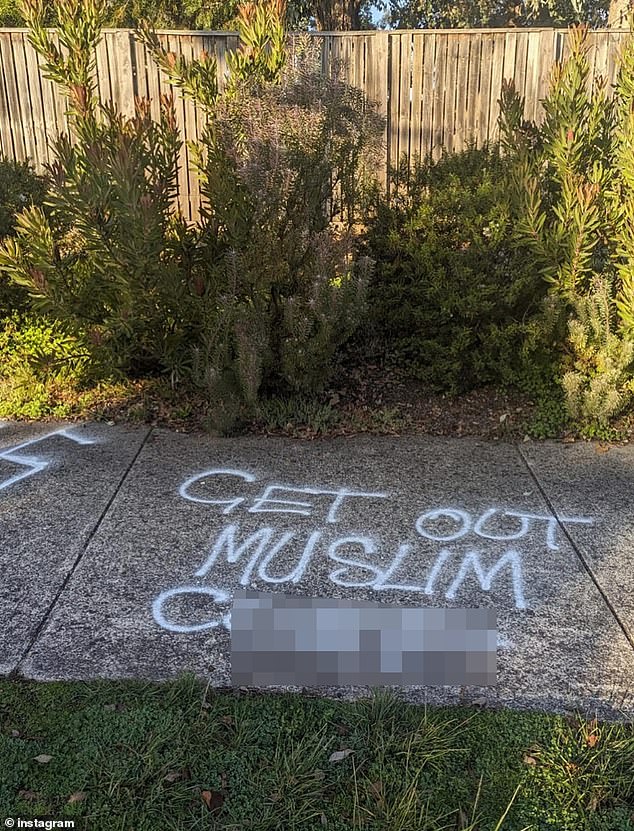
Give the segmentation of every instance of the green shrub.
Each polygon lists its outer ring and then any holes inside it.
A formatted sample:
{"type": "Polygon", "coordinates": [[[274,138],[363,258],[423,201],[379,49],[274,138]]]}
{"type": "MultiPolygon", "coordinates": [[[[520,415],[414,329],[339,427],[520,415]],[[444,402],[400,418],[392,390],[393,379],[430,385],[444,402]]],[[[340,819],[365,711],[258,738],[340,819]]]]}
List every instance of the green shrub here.
{"type": "Polygon", "coordinates": [[[68,59],[62,56],[48,38],[43,2],[31,1],[25,9],[30,23],[29,39],[45,60],[46,74],[66,90],[73,137],[63,134],[53,142],[55,161],[49,168],[51,182],[47,215],[38,206],[25,210],[16,220],[16,237],[5,240],[0,250],[0,266],[16,284],[28,289],[34,310],[86,331],[101,364],[135,375],[164,371],[175,382],[186,373],[191,357],[191,341],[199,335],[200,302],[194,286],[198,278],[197,237],[174,208],[178,174],[178,158],[181,144],[171,97],[161,96],[159,122],[151,119],[148,101],[137,99],[134,118],[124,118],[112,105],[98,106],[92,75],[95,59],[94,46],[99,39],[106,11],[91,0],[82,3],[66,0],[57,4],[62,33],[72,48],[68,59]]]}
{"type": "MultiPolygon", "coordinates": [[[[375,202],[368,234],[369,251],[377,263],[370,293],[371,323],[416,377],[439,389],[457,392],[490,382],[516,381],[525,363],[530,363],[541,349],[546,365],[549,357],[537,332],[528,333],[546,290],[538,273],[526,258],[526,252],[510,244],[511,215],[505,183],[505,163],[494,149],[470,149],[462,153],[417,164],[409,177],[409,192],[392,197],[390,204],[382,197],[375,202]]],[[[393,181],[402,181],[407,175],[393,171],[393,181]]]]}
{"type": "Polygon", "coordinates": [[[41,205],[44,201],[47,191],[47,182],[46,177],[35,174],[29,164],[25,162],[17,162],[12,160],[0,158],[0,239],[10,234],[14,231],[16,215],[28,205],[41,205]]]}
{"type": "Polygon", "coordinates": [[[605,426],[628,406],[634,392],[634,338],[619,336],[618,331],[613,331],[613,322],[610,318],[610,308],[613,303],[614,291],[606,282],[600,282],[587,297],[574,298],[574,313],[569,322],[568,342],[572,353],[562,364],[563,375],[561,381],[570,415],[575,422],[585,426],[594,424],[605,426]]]}
{"type": "Polygon", "coordinates": [[[219,411],[236,409],[241,401],[252,410],[260,394],[288,395],[317,393],[329,378],[336,349],[349,338],[361,319],[371,262],[357,255],[353,230],[355,198],[378,145],[382,124],[361,94],[337,78],[322,78],[317,54],[305,40],[296,48],[297,64],[286,62],[283,2],[273,1],[267,4],[245,6],[239,15],[241,49],[228,59],[231,76],[226,94],[219,96],[215,84],[215,64],[207,58],[188,64],[169,55],[145,26],[139,31],[161,68],[206,111],[207,121],[200,143],[189,145],[204,199],[201,226],[204,239],[213,239],[222,255],[216,261],[213,283],[205,283],[207,293],[223,302],[208,305],[203,341],[195,350],[195,378],[207,388],[219,411]],[[347,223],[337,226],[329,220],[327,205],[335,201],[338,185],[341,191],[339,207],[347,213],[347,223]]]}
{"type": "Polygon", "coordinates": [[[591,90],[588,82],[587,29],[580,27],[569,31],[570,57],[553,70],[548,97],[544,101],[545,119],[541,127],[522,120],[523,101],[511,86],[504,86],[501,104],[502,139],[511,170],[509,184],[514,216],[514,238],[526,248],[549,287],[549,294],[561,307],[566,326],[557,333],[556,377],[562,389],[569,419],[588,435],[604,432],[612,420],[630,406],[634,397],[634,108],[634,38],[630,37],[622,49],[614,98],[609,99],[602,78],[595,79],[591,90]]]}
{"type": "Polygon", "coordinates": [[[55,162],[51,165],[50,216],[35,206],[22,212],[16,222],[16,236],[0,245],[0,269],[29,291],[33,308],[86,333],[96,365],[136,374],[167,373],[174,384],[188,377],[206,389],[221,431],[255,409],[260,393],[313,394],[327,381],[337,347],[349,337],[361,317],[371,262],[356,256],[353,210],[361,169],[380,137],[381,123],[361,94],[336,79],[322,79],[314,53],[293,66],[286,62],[283,0],[244,6],[239,17],[241,47],[228,61],[232,75],[226,93],[218,94],[215,60],[206,55],[189,63],[165,51],[147,23],[138,31],[172,82],[198,103],[205,122],[202,141],[189,145],[204,196],[200,222],[187,224],[175,206],[180,143],[172,98],[162,96],[160,122],[151,120],[148,100],[137,100],[135,118],[125,118],[111,106],[98,105],[93,82],[94,55],[107,12],[94,0],[58,0],[57,10],[69,57],[62,56],[48,38],[43,0],[24,0],[32,44],[45,59],[47,75],[66,90],[73,138],[63,135],[54,143],[55,162]],[[326,209],[339,183],[348,226],[335,227],[326,209]]]}
{"type": "Polygon", "coordinates": [[[109,351],[112,364],[132,373],[161,369],[176,373],[194,321],[188,313],[188,300],[192,295],[183,253],[189,241],[178,219],[172,215],[171,203],[175,190],[179,142],[171,102],[163,101],[161,122],[157,125],[139,105],[135,120],[125,120],[109,109],[104,123],[91,125],[90,136],[83,136],[73,145],[64,135],[55,142],[56,161],[52,169],[52,185],[48,200],[52,210],[49,218],[38,206],[25,210],[17,219],[15,238],[6,239],[0,251],[0,267],[7,271],[13,282],[28,289],[34,310],[87,329],[95,343],[109,351]]]}
{"type": "MultiPolygon", "coordinates": [[[[14,233],[16,217],[27,205],[43,205],[47,190],[47,182],[45,177],[36,175],[28,163],[0,158],[0,239],[14,233]]],[[[27,307],[28,296],[25,290],[9,282],[4,275],[0,273],[0,320],[15,310],[23,310],[27,307]]]]}
{"type": "Polygon", "coordinates": [[[64,417],[69,414],[78,392],[91,380],[91,352],[84,333],[74,332],[62,323],[36,316],[15,314],[4,321],[4,325],[0,332],[0,417],[37,418],[49,416],[64,417]]]}

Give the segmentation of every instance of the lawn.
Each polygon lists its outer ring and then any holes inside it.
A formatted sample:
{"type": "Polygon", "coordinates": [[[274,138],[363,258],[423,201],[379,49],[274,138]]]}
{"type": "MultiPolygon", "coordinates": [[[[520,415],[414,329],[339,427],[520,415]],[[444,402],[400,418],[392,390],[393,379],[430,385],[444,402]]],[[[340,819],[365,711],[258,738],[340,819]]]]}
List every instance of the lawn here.
{"type": "Polygon", "coordinates": [[[154,684],[135,682],[39,683],[5,679],[0,682],[0,818],[74,819],[76,828],[94,831],[156,831],[160,829],[286,830],[313,829],[390,829],[457,829],[479,831],[534,829],[625,831],[634,828],[634,725],[599,724],[586,718],[472,708],[436,708],[407,705],[383,690],[354,703],[298,695],[210,689],[187,675],[177,682],[154,684]]]}

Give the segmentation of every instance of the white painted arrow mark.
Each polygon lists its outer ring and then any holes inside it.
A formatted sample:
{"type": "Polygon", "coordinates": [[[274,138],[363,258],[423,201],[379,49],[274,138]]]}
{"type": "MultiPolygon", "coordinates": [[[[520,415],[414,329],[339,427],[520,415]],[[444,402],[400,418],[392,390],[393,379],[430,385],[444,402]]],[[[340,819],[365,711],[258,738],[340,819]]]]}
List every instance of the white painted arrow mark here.
{"type": "Polygon", "coordinates": [[[27,448],[54,436],[60,435],[80,445],[85,445],[99,443],[95,440],[71,434],[68,428],[63,428],[25,442],[1,452],[0,459],[25,467],[28,470],[19,471],[8,479],[0,480],[0,491],[6,489],[20,481],[41,471],[49,465],[50,461],[35,455],[23,455],[23,451],[27,448]]]}

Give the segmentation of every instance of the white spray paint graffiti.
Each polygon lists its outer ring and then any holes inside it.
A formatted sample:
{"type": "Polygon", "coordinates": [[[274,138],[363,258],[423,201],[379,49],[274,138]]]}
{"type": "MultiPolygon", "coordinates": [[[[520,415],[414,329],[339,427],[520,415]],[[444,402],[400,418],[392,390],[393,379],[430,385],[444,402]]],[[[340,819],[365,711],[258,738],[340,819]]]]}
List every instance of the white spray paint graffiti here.
{"type": "Polygon", "coordinates": [[[34,439],[29,440],[6,450],[0,452],[0,459],[15,464],[26,467],[27,470],[20,471],[7,479],[0,481],[0,490],[6,489],[20,481],[41,471],[49,465],[50,461],[35,455],[24,455],[23,450],[54,436],[61,436],[81,445],[96,444],[96,440],[76,435],[70,432],[70,428],[62,428],[34,439]]]}
{"type": "Polygon", "coordinates": [[[546,545],[551,550],[559,550],[559,546],[556,541],[556,532],[560,523],[579,523],[592,524],[593,520],[588,518],[574,517],[563,517],[557,518],[551,515],[543,515],[514,511],[500,511],[496,509],[490,509],[484,512],[474,524],[472,517],[467,511],[446,508],[440,508],[428,512],[420,516],[416,522],[416,530],[425,538],[436,541],[453,541],[463,537],[471,531],[481,538],[499,541],[507,541],[519,539],[527,535],[530,529],[530,520],[547,522],[546,545]],[[512,517],[521,518],[521,527],[517,532],[505,535],[486,533],[482,527],[496,514],[512,517]],[[444,536],[434,535],[425,530],[425,521],[439,519],[442,515],[461,523],[461,528],[452,534],[444,536]]]}
{"type": "MultiPolygon", "coordinates": [[[[275,499],[271,499],[270,496],[275,490],[309,495],[323,495],[336,497],[329,509],[326,519],[326,523],[335,523],[337,519],[337,512],[346,497],[388,498],[390,494],[358,491],[351,491],[345,488],[337,490],[270,484],[265,489],[263,494],[256,499],[252,507],[248,509],[248,513],[292,513],[307,516],[311,516],[311,510],[314,506],[310,503],[275,499]],[[265,507],[267,503],[271,505],[278,505],[293,506],[288,508],[265,507]]],[[[214,476],[231,476],[240,478],[249,483],[256,481],[255,475],[247,472],[231,469],[213,469],[193,476],[180,486],[179,491],[180,495],[190,501],[211,505],[226,505],[222,515],[227,515],[240,505],[247,501],[247,497],[238,497],[226,500],[210,499],[193,495],[188,491],[192,485],[214,476]]]]}
{"type": "Polygon", "coordinates": [[[163,611],[163,604],[172,597],[184,594],[202,594],[210,596],[214,602],[219,604],[231,601],[227,591],[211,587],[191,585],[174,588],[163,592],[156,598],[153,604],[153,612],[156,622],[164,628],[173,632],[189,633],[214,628],[223,623],[228,630],[230,626],[230,617],[228,613],[224,615],[222,619],[209,621],[201,624],[184,626],[172,623],[165,618],[163,611]]]}
{"type": "MultiPolygon", "coordinates": [[[[180,486],[179,493],[184,499],[201,505],[222,507],[221,514],[226,516],[241,508],[246,514],[265,513],[291,514],[315,518],[318,506],[315,501],[278,498],[290,494],[306,497],[328,496],[328,511],[321,510],[322,530],[282,532],[269,526],[247,533],[235,520],[221,529],[213,541],[203,562],[193,576],[200,581],[207,580],[219,560],[243,568],[237,577],[240,586],[254,585],[254,576],[268,585],[300,582],[314,557],[320,554],[337,565],[328,575],[329,582],[343,588],[368,588],[378,591],[400,591],[431,596],[443,590],[438,586],[444,578],[446,600],[455,600],[464,582],[474,578],[483,591],[490,592],[494,584],[506,579],[509,583],[515,607],[519,610],[529,608],[524,591],[522,556],[517,547],[509,548],[488,566],[482,544],[473,539],[464,551],[447,546],[470,536],[483,540],[515,543],[533,531],[544,530],[543,543],[548,550],[558,551],[557,531],[561,523],[593,524],[593,519],[582,517],[555,517],[551,515],[491,508],[476,516],[461,508],[447,507],[434,508],[418,515],[413,526],[420,539],[443,544],[420,584],[398,582],[398,572],[415,558],[417,554],[414,544],[400,543],[388,567],[377,563],[380,547],[374,537],[363,534],[342,535],[329,542],[323,538],[329,527],[343,520],[341,516],[349,499],[390,499],[389,493],[297,486],[286,484],[266,484],[264,489],[251,495],[227,494],[227,498],[209,498],[200,494],[200,488],[219,477],[238,478],[243,488],[257,484],[257,476],[251,472],[229,468],[215,468],[192,476],[180,486]],[[281,551],[288,555],[293,546],[299,550],[294,566],[284,574],[271,574],[271,567],[281,551]],[[352,547],[361,548],[362,558],[352,557],[344,550],[352,547]],[[510,519],[513,528],[503,533],[495,526],[510,519]],[[433,527],[436,522],[445,526],[442,531],[433,527]]],[[[183,623],[172,620],[169,613],[170,600],[195,595],[205,597],[215,606],[231,603],[231,593],[228,588],[196,583],[168,589],[160,593],[153,602],[154,620],[170,632],[191,633],[223,626],[230,629],[230,612],[200,622],[183,623]]]]}
{"type": "MultiPolygon", "coordinates": [[[[268,584],[299,583],[304,576],[316,546],[321,540],[322,532],[314,531],[309,535],[294,568],[284,575],[274,576],[267,572],[267,567],[285,546],[295,540],[294,532],[285,532],[275,539],[276,531],[272,528],[264,528],[237,542],[240,531],[239,525],[229,525],[216,538],[208,558],[194,575],[199,578],[206,577],[224,551],[224,562],[235,565],[245,554],[247,561],[237,581],[242,586],[250,586],[257,561],[262,557],[257,570],[258,578],[268,584]]],[[[444,547],[437,556],[423,584],[389,582],[407,556],[411,554],[412,546],[403,544],[387,569],[367,561],[340,555],[339,549],[352,545],[360,545],[369,558],[379,551],[373,538],[362,536],[349,536],[339,538],[330,543],[327,552],[328,559],[344,567],[333,569],[327,577],[334,585],[346,588],[370,588],[376,591],[393,590],[430,595],[435,594],[435,581],[444,566],[456,553],[444,547]],[[369,576],[355,579],[348,572],[352,570],[366,572],[369,576]]],[[[459,568],[445,594],[445,598],[453,600],[465,579],[472,573],[483,591],[490,591],[495,578],[508,567],[516,607],[524,610],[527,606],[523,590],[521,557],[516,550],[507,551],[487,570],[482,562],[481,552],[469,549],[462,559],[459,568]]],[[[227,617],[202,624],[183,625],[171,623],[164,611],[164,605],[172,598],[190,593],[208,595],[217,603],[231,601],[227,589],[205,586],[184,586],[163,592],[155,599],[153,607],[156,621],[164,628],[177,632],[192,632],[227,624],[227,617]]]]}

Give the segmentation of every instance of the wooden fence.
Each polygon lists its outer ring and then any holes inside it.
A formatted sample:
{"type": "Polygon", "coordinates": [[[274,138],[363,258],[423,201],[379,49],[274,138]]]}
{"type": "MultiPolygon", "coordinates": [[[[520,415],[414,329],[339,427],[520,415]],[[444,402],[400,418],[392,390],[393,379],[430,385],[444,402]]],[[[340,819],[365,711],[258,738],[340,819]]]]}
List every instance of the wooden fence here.
{"type": "MultiPolygon", "coordinates": [[[[322,73],[330,73],[336,58],[345,61],[344,78],[367,94],[386,118],[385,157],[381,176],[404,154],[411,160],[418,155],[440,155],[442,148],[457,152],[472,142],[478,145],[497,137],[498,101],[503,79],[511,79],[526,101],[525,116],[539,121],[543,115],[540,100],[545,97],[552,65],[566,55],[568,33],[561,29],[494,29],[490,30],[435,30],[310,33],[320,41],[322,73]]],[[[68,126],[64,112],[67,104],[54,83],[41,77],[41,59],[29,43],[25,29],[0,29],[0,149],[6,157],[21,160],[30,159],[40,172],[50,159],[49,140],[68,126]]],[[[160,93],[174,89],[130,30],[106,30],[97,49],[97,82],[101,101],[113,100],[124,114],[134,114],[134,95],[150,97],[153,116],[158,117],[160,93]]],[[[238,47],[237,33],[159,31],[160,40],[171,52],[194,58],[204,49],[217,58],[220,87],[224,82],[227,52],[238,47]]],[[[591,78],[602,75],[611,84],[615,80],[619,47],[630,33],[615,29],[589,32],[591,78]]],[[[187,144],[182,146],[178,196],[185,215],[192,219],[198,212],[201,196],[194,174],[189,172],[187,144]]],[[[178,122],[184,139],[197,139],[202,121],[195,105],[176,93],[178,122]]]]}

